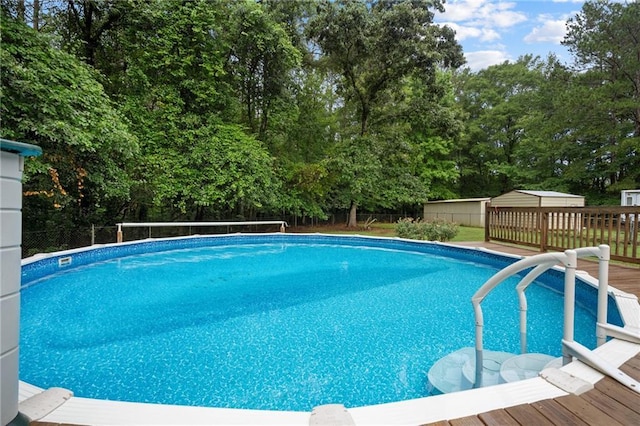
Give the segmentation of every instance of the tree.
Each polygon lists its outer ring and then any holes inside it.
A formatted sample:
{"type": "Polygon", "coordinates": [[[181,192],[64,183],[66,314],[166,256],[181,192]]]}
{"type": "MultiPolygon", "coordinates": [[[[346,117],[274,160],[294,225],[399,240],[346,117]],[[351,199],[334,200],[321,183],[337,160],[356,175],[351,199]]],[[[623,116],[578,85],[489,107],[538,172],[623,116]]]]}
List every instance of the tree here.
{"type": "Polygon", "coordinates": [[[579,124],[572,137],[581,155],[580,160],[575,162],[577,167],[592,171],[579,179],[586,178],[592,190],[603,192],[607,188],[612,191],[637,187],[640,183],[640,4],[636,1],[622,3],[600,0],[586,2],[580,13],[568,22],[568,32],[563,42],[575,57],[575,65],[581,72],[576,75],[575,94],[580,101],[573,104],[579,124]]]}
{"type": "Polygon", "coordinates": [[[155,189],[155,201],[159,206],[168,203],[196,220],[204,220],[207,210],[210,215],[222,212],[235,212],[239,216],[251,216],[252,210],[274,208],[278,186],[273,173],[272,160],[268,153],[257,140],[245,134],[237,125],[212,125],[186,131],[183,137],[190,147],[188,156],[177,145],[175,149],[168,148],[151,155],[147,164],[155,189]]]}
{"type": "Polygon", "coordinates": [[[366,2],[346,1],[324,1],[319,4],[317,14],[309,23],[308,34],[319,47],[331,67],[341,74],[342,78],[339,87],[346,104],[353,104],[359,127],[357,135],[349,135],[341,139],[346,143],[352,140],[355,147],[371,151],[356,153],[352,146],[341,151],[353,157],[342,159],[345,165],[351,163],[353,167],[344,167],[344,171],[351,171],[351,175],[342,179],[346,193],[350,195],[350,211],[349,226],[356,226],[356,213],[358,204],[366,203],[367,193],[363,190],[371,185],[374,175],[366,177],[358,174],[369,169],[380,160],[373,162],[371,156],[383,151],[376,150],[375,137],[369,137],[371,115],[382,99],[384,92],[398,85],[407,76],[419,76],[427,86],[433,83],[438,67],[457,67],[463,63],[461,48],[455,40],[452,29],[433,25],[433,13],[430,8],[442,9],[441,1],[376,1],[366,2]],[[358,159],[367,162],[356,166],[358,159]]]}
{"type": "Polygon", "coordinates": [[[134,171],[137,184],[134,188],[135,197],[129,207],[129,214],[141,219],[157,216],[197,220],[228,215],[253,215],[257,209],[273,209],[278,182],[273,169],[272,159],[265,147],[246,131],[244,127],[230,121],[237,104],[233,88],[226,79],[226,66],[231,48],[225,25],[225,9],[212,7],[209,1],[184,2],[176,0],[150,3],[126,17],[131,26],[123,27],[117,35],[119,42],[125,49],[120,59],[124,66],[106,76],[113,90],[112,95],[121,102],[123,112],[131,118],[132,128],[140,139],[142,154],[134,171]]]}
{"type": "Polygon", "coordinates": [[[261,5],[251,0],[245,0],[229,4],[230,24],[226,32],[229,39],[230,53],[226,68],[228,73],[235,79],[234,84],[238,89],[243,106],[243,118],[248,127],[262,139],[267,129],[270,115],[291,80],[291,71],[298,66],[302,55],[291,43],[289,35],[278,23],[274,22],[261,5]]]}
{"type": "Polygon", "coordinates": [[[1,111],[2,123],[0,134],[5,138],[29,142],[41,146],[44,155],[28,162],[24,187],[26,193],[25,210],[36,204],[46,206],[48,210],[31,212],[32,224],[37,227],[40,220],[47,220],[48,215],[55,216],[55,221],[79,224],[86,224],[116,213],[129,196],[129,190],[132,183],[127,171],[138,148],[136,138],[130,133],[127,122],[117,111],[96,80],[93,71],[73,57],[50,46],[50,39],[3,13],[1,22],[0,69],[2,97],[1,111]]]}
{"type": "Polygon", "coordinates": [[[469,195],[484,192],[484,195],[497,195],[527,183],[520,179],[522,169],[528,168],[530,164],[522,164],[518,156],[518,150],[529,129],[524,127],[528,116],[535,111],[532,105],[537,105],[536,98],[543,79],[542,68],[544,64],[540,59],[528,55],[520,58],[514,63],[507,62],[481,70],[474,74],[467,70],[458,76],[458,97],[463,108],[469,116],[465,137],[460,148],[461,160],[459,164],[461,175],[460,185],[462,194],[469,195]]]}

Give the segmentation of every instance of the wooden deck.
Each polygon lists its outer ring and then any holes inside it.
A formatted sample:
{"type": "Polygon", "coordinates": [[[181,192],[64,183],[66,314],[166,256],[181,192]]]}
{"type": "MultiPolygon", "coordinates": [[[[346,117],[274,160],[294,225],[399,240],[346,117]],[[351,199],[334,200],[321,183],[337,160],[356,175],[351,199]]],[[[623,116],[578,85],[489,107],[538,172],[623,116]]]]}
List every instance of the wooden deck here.
{"type": "MultiPolygon", "coordinates": [[[[609,284],[618,289],[628,293],[635,294],[640,300],[640,265],[632,264],[628,264],[610,263],[609,272],[609,284]]],[[[529,256],[541,253],[533,248],[503,244],[492,242],[464,242],[453,244],[470,247],[483,247],[492,250],[522,256],[529,256]]],[[[598,263],[596,260],[584,259],[578,259],[578,269],[586,271],[592,276],[598,278],[598,263]]]]}
{"type": "MultiPolygon", "coordinates": [[[[434,426],[519,425],[640,425],[640,394],[625,387],[608,376],[596,383],[593,389],[579,396],[572,395],[515,406],[466,417],[437,422],[428,424],[434,426]]],[[[609,272],[609,280],[611,285],[623,291],[640,296],[640,267],[611,264],[609,272]]],[[[526,256],[537,254],[534,250],[495,243],[463,243],[459,245],[484,247],[492,250],[526,256]]],[[[620,369],[635,379],[640,380],[640,353],[623,365],[620,369]]],[[[598,274],[598,265],[596,261],[580,260],[577,268],[588,272],[595,278],[598,274]]]]}

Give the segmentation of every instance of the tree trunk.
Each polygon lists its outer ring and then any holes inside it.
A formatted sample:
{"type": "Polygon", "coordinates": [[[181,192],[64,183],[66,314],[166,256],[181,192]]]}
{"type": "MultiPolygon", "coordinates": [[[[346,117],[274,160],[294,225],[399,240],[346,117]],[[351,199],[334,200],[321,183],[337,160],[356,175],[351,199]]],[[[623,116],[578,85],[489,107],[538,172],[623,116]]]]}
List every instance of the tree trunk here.
{"type": "Polygon", "coordinates": [[[33,3],[33,20],[32,18],[33,26],[34,30],[39,31],[40,8],[40,0],[34,0],[33,3]]]}
{"type": "Polygon", "coordinates": [[[26,8],[24,0],[18,0],[16,7],[17,17],[20,22],[26,23],[26,19],[25,15],[26,11],[26,8]]]}
{"type": "Polygon", "coordinates": [[[357,226],[357,203],[354,201],[352,201],[349,213],[349,219],[348,217],[347,227],[352,228],[358,227],[357,226]]]}

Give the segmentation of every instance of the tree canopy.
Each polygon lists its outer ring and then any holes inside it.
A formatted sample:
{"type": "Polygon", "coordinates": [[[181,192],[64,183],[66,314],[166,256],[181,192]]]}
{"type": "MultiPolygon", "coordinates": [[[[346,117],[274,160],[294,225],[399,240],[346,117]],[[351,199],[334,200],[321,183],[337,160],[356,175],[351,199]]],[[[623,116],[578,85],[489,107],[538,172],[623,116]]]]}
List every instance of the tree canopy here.
{"type": "Polygon", "coordinates": [[[358,211],[416,212],[426,199],[492,196],[517,188],[555,190],[585,194],[589,203],[617,203],[619,190],[640,187],[640,5],[636,2],[586,1],[578,14],[570,19],[564,43],[573,55],[573,63],[561,63],[558,58],[526,56],[475,72],[464,67],[464,56],[453,29],[433,23],[433,13],[447,5],[442,0],[364,1],[349,0],[267,1],[195,0],[191,1],[1,0],[1,137],[40,145],[45,155],[28,161],[25,177],[25,230],[62,225],[111,224],[121,220],[196,220],[244,218],[341,217],[355,227],[358,211]]]}

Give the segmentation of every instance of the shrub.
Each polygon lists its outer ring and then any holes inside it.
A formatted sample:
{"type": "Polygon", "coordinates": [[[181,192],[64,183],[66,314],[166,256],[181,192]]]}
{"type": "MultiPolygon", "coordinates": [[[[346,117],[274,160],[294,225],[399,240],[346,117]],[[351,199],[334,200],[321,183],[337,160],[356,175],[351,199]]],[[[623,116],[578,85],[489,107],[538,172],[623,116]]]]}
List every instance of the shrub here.
{"type": "Polygon", "coordinates": [[[458,231],[458,226],[457,224],[438,219],[431,221],[421,221],[420,219],[404,218],[398,221],[396,225],[396,232],[399,237],[403,238],[420,240],[437,241],[443,242],[448,241],[455,237],[458,231]]]}

